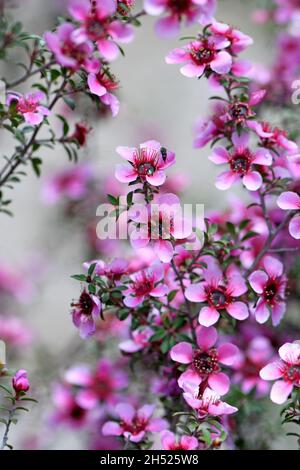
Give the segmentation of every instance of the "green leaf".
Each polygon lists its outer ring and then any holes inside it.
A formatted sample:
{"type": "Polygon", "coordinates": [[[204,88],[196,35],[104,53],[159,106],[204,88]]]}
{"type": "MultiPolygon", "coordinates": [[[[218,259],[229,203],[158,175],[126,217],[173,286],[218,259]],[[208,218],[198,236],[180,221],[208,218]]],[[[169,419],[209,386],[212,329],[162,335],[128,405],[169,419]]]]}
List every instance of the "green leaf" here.
{"type": "Polygon", "coordinates": [[[41,159],[37,157],[32,157],[31,160],[32,167],[34,171],[38,178],[39,177],[40,177],[41,172],[40,168],[42,164],[42,160],[41,159]]]}
{"type": "Polygon", "coordinates": [[[177,289],[172,291],[168,294],[167,299],[168,297],[168,302],[172,302],[172,301],[175,297],[178,291],[177,289]]]}
{"type": "Polygon", "coordinates": [[[107,197],[109,201],[112,205],[117,206],[119,205],[119,198],[114,197],[113,195],[108,194],[107,197]]]}
{"type": "Polygon", "coordinates": [[[70,109],[74,110],[75,108],[75,104],[74,100],[70,98],[65,96],[64,98],[63,96],[63,101],[68,105],[66,106],[70,107],[70,109]]]}
{"type": "Polygon", "coordinates": [[[88,272],[88,276],[92,276],[94,271],[97,264],[98,263],[92,263],[89,267],[88,272]]]}
{"type": "Polygon", "coordinates": [[[71,278],[72,278],[79,281],[84,282],[86,282],[86,276],[81,274],[77,275],[72,275],[71,278]]]}

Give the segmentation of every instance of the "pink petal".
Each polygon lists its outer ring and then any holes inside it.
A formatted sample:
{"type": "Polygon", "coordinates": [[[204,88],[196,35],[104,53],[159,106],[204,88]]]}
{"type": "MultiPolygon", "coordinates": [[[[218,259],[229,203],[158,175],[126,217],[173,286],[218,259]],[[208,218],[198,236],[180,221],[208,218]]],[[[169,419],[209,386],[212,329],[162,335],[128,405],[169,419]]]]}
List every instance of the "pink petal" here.
{"type": "Polygon", "coordinates": [[[122,342],[119,344],[119,349],[127,353],[133,353],[143,349],[142,345],[138,344],[131,340],[127,340],[122,342]]]}
{"type": "Polygon", "coordinates": [[[254,191],[258,190],[261,186],[263,182],[262,176],[256,171],[252,171],[243,176],[243,183],[248,190],[250,191],[254,191]]]}
{"type": "Polygon", "coordinates": [[[255,152],[255,157],[253,161],[253,163],[267,166],[272,165],[273,159],[271,153],[267,150],[262,148],[255,152]]]}
{"type": "Polygon", "coordinates": [[[197,345],[205,351],[206,351],[213,347],[217,340],[218,336],[217,329],[212,326],[208,327],[208,328],[201,326],[196,328],[197,345]]]}
{"type": "Polygon", "coordinates": [[[97,42],[98,49],[99,51],[103,56],[103,57],[109,61],[113,61],[114,60],[118,57],[120,53],[119,49],[115,43],[109,40],[103,39],[102,39],[97,42]]]}
{"type": "Polygon", "coordinates": [[[291,365],[295,365],[298,364],[300,355],[300,344],[296,343],[287,343],[285,344],[279,348],[279,354],[282,359],[286,362],[291,365]]]}
{"type": "Polygon", "coordinates": [[[105,87],[100,84],[95,74],[92,73],[88,75],[88,80],[87,80],[90,91],[94,94],[100,97],[106,94],[107,91],[105,87]]]}
{"type": "Polygon", "coordinates": [[[160,186],[165,183],[166,177],[164,171],[155,171],[152,176],[147,175],[146,178],[147,182],[152,185],[155,186],[160,186]]]}
{"type": "Polygon", "coordinates": [[[188,369],[183,373],[181,374],[178,380],[178,384],[180,388],[183,388],[183,390],[188,392],[194,394],[197,389],[198,389],[201,382],[201,378],[198,373],[192,370],[192,369],[188,369]]]}
{"type": "Polygon", "coordinates": [[[289,382],[281,380],[279,380],[273,384],[270,395],[270,399],[275,403],[280,405],[287,401],[288,397],[292,391],[293,389],[293,384],[289,382]]]}
{"type": "Polygon", "coordinates": [[[252,66],[251,62],[250,62],[246,60],[238,60],[234,62],[231,68],[231,72],[235,75],[239,77],[247,75],[251,70],[253,66],[252,66]]]}
{"type": "Polygon", "coordinates": [[[296,193],[291,191],[287,191],[287,192],[282,193],[277,200],[277,204],[281,209],[286,210],[294,210],[300,209],[300,196],[296,193]]]}
{"type": "Polygon", "coordinates": [[[210,157],[209,155],[209,160],[216,164],[223,164],[228,162],[229,155],[226,149],[222,147],[217,147],[219,148],[215,148],[213,153],[210,157]]]}
{"type": "Polygon", "coordinates": [[[266,271],[271,278],[275,278],[281,276],[283,272],[283,264],[276,258],[269,256],[265,256],[262,263],[266,271]]]}
{"type": "Polygon", "coordinates": [[[135,410],[132,405],[125,403],[121,403],[117,405],[116,406],[115,410],[117,415],[124,421],[127,423],[131,423],[136,413],[135,410]]]}
{"type": "Polygon", "coordinates": [[[217,55],[217,56],[210,64],[211,69],[217,73],[221,74],[225,74],[229,72],[231,68],[232,64],[232,58],[230,54],[228,52],[224,51],[220,51],[217,55]]]}
{"type": "Polygon", "coordinates": [[[268,275],[263,271],[256,271],[251,274],[249,278],[249,282],[253,290],[257,293],[262,294],[265,286],[268,280],[268,275]]]}
{"type": "Polygon", "coordinates": [[[163,433],[162,431],[161,439],[162,445],[164,450],[171,450],[175,442],[175,434],[169,431],[164,431],[163,433]]]}
{"type": "Polygon", "coordinates": [[[159,284],[161,285],[156,286],[150,293],[151,296],[156,297],[161,297],[167,294],[169,290],[167,286],[165,285],[159,284]]]}
{"type": "Polygon", "coordinates": [[[136,180],[138,176],[138,175],[135,169],[129,166],[119,164],[116,165],[115,175],[116,179],[122,183],[128,183],[136,180]]]}
{"type": "Polygon", "coordinates": [[[230,343],[226,343],[221,345],[218,349],[218,358],[219,362],[228,366],[231,366],[235,361],[239,353],[239,349],[234,345],[230,343]]]}
{"type": "Polygon", "coordinates": [[[160,240],[154,244],[154,252],[163,263],[169,263],[173,257],[174,251],[172,243],[169,241],[164,240],[160,240]]]}
{"type": "Polygon", "coordinates": [[[225,190],[229,189],[232,185],[238,178],[238,176],[231,171],[225,171],[218,176],[215,184],[217,188],[221,190],[225,190]]]}
{"type": "Polygon", "coordinates": [[[285,302],[277,301],[279,302],[276,302],[272,309],[272,322],[273,326],[278,326],[284,315],[286,311],[286,306],[285,302]]]}
{"type": "Polygon", "coordinates": [[[129,297],[125,297],[124,302],[125,305],[131,308],[133,308],[137,306],[138,305],[143,302],[143,297],[139,297],[127,296],[129,297]]]}
{"type": "Polygon", "coordinates": [[[211,307],[203,307],[200,311],[198,320],[201,325],[208,327],[214,324],[218,321],[220,315],[219,314],[217,310],[211,307]]]}
{"type": "Polygon", "coordinates": [[[189,63],[185,65],[180,69],[180,70],[183,76],[190,78],[199,77],[201,76],[205,69],[205,67],[201,65],[197,65],[193,63],[189,63]]]}
{"type": "Polygon", "coordinates": [[[123,431],[119,424],[115,422],[111,421],[109,421],[105,423],[102,428],[102,434],[105,436],[110,436],[110,435],[114,436],[118,436],[122,435],[123,431]]]}
{"type": "Polygon", "coordinates": [[[166,420],[159,418],[155,418],[151,419],[147,426],[147,431],[152,432],[159,432],[164,430],[168,428],[169,426],[168,422],[166,420]]]}
{"type": "Polygon", "coordinates": [[[246,148],[249,142],[249,133],[245,132],[238,134],[236,131],[232,136],[232,141],[235,147],[239,147],[246,148]]]}
{"type": "Polygon", "coordinates": [[[184,435],[181,439],[181,443],[182,447],[186,450],[195,450],[198,448],[199,444],[198,440],[196,437],[184,435]]]}
{"type": "Polygon", "coordinates": [[[241,275],[237,274],[228,277],[228,288],[227,286],[228,291],[232,297],[238,297],[242,295],[248,291],[247,287],[245,282],[241,275]]]}
{"type": "Polygon", "coordinates": [[[259,374],[260,376],[263,380],[276,380],[282,377],[282,371],[280,367],[280,363],[278,362],[273,362],[266,365],[266,366],[261,369],[259,374]]]}
{"type": "Polygon", "coordinates": [[[245,303],[237,301],[229,305],[226,309],[229,314],[234,318],[238,320],[244,320],[249,317],[249,312],[247,307],[245,303]]]}
{"type": "Polygon", "coordinates": [[[90,7],[89,3],[86,1],[73,0],[69,5],[68,9],[70,13],[76,20],[80,21],[84,21],[89,13],[90,7]]]}
{"type": "Polygon", "coordinates": [[[144,8],[147,14],[155,16],[163,13],[165,8],[165,0],[144,0],[144,8]]]}
{"type": "Polygon", "coordinates": [[[267,307],[265,303],[266,302],[260,301],[262,302],[259,302],[257,307],[255,311],[255,317],[257,322],[261,324],[265,323],[268,319],[270,315],[269,309],[267,307]]]}
{"type": "Polygon", "coordinates": [[[300,216],[297,215],[293,217],[289,224],[289,232],[292,237],[298,240],[300,239],[300,216]]]}
{"type": "Polygon", "coordinates": [[[169,52],[165,58],[166,63],[169,64],[174,64],[184,62],[189,59],[189,55],[185,50],[178,48],[176,48],[169,52]]]}
{"type": "Polygon", "coordinates": [[[180,26],[179,22],[176,16],[170,16],[168,17],[162,18],[157,21],[155,25],[155,30],[158,35],[163,38],[167,38],[176,36],[179,32],[180,26]]]}
{"type": "Polygon", "coordinates": [[[131,162],[132,162],[137,151],[137,149],[132,147],[119,146],[116,148],[116,152],[125,159],[131,162]]]}
{"type": "Polygon", "coordinates": [[[200,284],[193,284],[189,285],[185,291],[185,296],[189,301],[194,302],[204,302],[207,298],[203,283],[198,283],[200,284]]]}
{"type": "Polygon", "coordinates": [[[170,356],[173,361],[178,362],[182,364],[188,364],[192,362],[193,356],[193,349],[191,344],[186,342],[182,342],[172,347],[172,348],[170,352],[170,356]]]}
{"type": "Polygon", "coordinates": [[[137,415],[140,418],[146,421],[148,421],[153,414],[155,409],[155,405],[149,405],[147,404],[143,406],[138,410],[137,415]]]}
{"type": "Polygon", "coordinates": [[[38,113],[29,112],[24,114],[24,118],[26,122],[33,125],[37,125],[41,123],[43,120],[43,115],[39,113],[38,113]]]}
{"type": "Polygon", "coordinates": [[[223,395],[227,393],[229,389],[230,385],[230,381],[227,375],[221,372],[222,373],[214,373],[209,376],[208,381],[209,386],[211,387],[213,391],[217,392],[219,395],[223,395]]]}

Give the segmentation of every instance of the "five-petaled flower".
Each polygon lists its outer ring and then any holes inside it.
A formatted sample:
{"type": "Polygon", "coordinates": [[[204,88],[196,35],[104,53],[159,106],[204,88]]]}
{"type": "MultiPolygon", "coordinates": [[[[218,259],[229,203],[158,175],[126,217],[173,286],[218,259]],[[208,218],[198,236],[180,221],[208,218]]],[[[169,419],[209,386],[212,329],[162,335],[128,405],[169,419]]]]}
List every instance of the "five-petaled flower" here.
{"type": "Polygon", "coordinates": [[[102,307],[100,299],[97,296],[90,294],[85,290],[83,290],[78,301],[72,304],[73,307],[75,307],[72,311],[72,316],[74,325],[79,329],[80,336],[84,339],[94,334],[96,330],[95,322],[100,316],[102,307]]]}
{"type": "Polygon", "coordinates": [[[197,343],[197,348],[193,349],[192,344],[185,342],[178,343],[170,351],[171,359],[182,364],[189,364],[188,369],[179,377],[178,382],[179,386],[184,389],[186,383],[195,383],[200,387],[203,392],[207,386],[211,387],[214,391],[221,395],[226,394],[229,389],[230,381],[227,375],[221,372],[220,363],[229,366],[233,364],[239,352],[238,348],[234,345],[230,343],[221,344],[219,347],[214,346],[218,338],[217,330],[213,327],[205,327],[201,326],[196,329],[197,343]]]}
{"type": "Polygon", "coordinates": [[[15,102],[15,107],[14,112],[15,112],[23,116],[24,120],[29,124],[34,125],[38,125],[42,122],[44,118],[50,115],[50,110],[44,106],[41,105],[40,102],[45,99],[45,94],[42,92],[33,92],[23,96],[17,93],[9,93],[7,100],[7,105],[10,106],[15,102]]]}
{"type": "Polygon", "coordinates": [[[227,269],[224,277],[222,272],[218,264],[214,262],[209,262],[208,266],[203,271],[204,281],[196,284],[192,284],[188,286],[185,292],[186,298],[192,302],[199,302],[209,304],[202,307],[199,314],[199,323],[207,327],[215,324],[218,320],[222,311],[226,311],[229,315],[238,320],[244,320],[250,315],[246,303],[239,301],[238,298],[247,292],[248,289],[244,280],[236,267],[232,265],[227,269]]]}
{"type": "Polygon", "coordinates": [[[262,262],[262,269],[253,272],[249,277],[249,282],[253,290],[259,295],[259,299],[254,308],[255,319],[260,323],[265,323],[272,314],[272,323],[275,327],[279,324],[286,310],[285,295],[286,285],[287,281],[286,277],[283,273],[283,264],[277,259],[270,256],[265,256],[262,262]]]}
{"type": "Polygon", "coordinates": [[[273,402],[277,404],[283,404],[288,398],[288,397],[292,392],[294,387],[300,387],[300,343],[286,343],[279,348],[279,353],[280,359],[265,366],[260,372],[261,378],[265,380],[276,380],[271,389],[270,397],[273,402]]]}
{"type": "Polygon", "coordinates": [[[183,435],[179,438],[176,438],[176,436],[173,432],[166,430],[161,433],[161,439],[162,445],[164,450],[195,450],[199,447],[199,443],[197,438],[193,436],[183,435]]]}
{"type": "Polygon", "coordinates": [[[249,138],[249,134],[245,133],[239,135],[235,132],[232,137],[234,148],[230,151],[223,147],[219,147],[215,149],[209,159],[216,164],[228,164],[230,169],[220,174],[216,181],[216,187],[221,190],[228,190],[232,185],[241,178],[246,188],[250,191],[256,191],[263,185],[263,179],[261,173],[256,168],[257,165],[268,166],[272,165],[272,156],[268,149],[260,148],[254,152],[251,151],[248,146],[249,138]]]}
{"type": "Polygon", "coordinates": [[[175,154],[172,152],[167,150],[158,142],[154,140],[150,140],[143,143],[137,148],[126,147],[120,146],[116,148],[117,153],[129,162],[130,166],[119,164],[117,165],[115,175],[118,180],[123,183],[130,183],[134,181],[145,183],[146,182],[154,186],[161,186],[166,180],[165,170],[175,163],[175,154]]]}
{"type": "Polygon", "coordinates": [[[161,265],[153,265],[152,267],[144,269],[135,273],[130,276],[131,282],[128,287],[125,291],[123,291],[125,297],[124,300],[124,304],[129,307],[132,308],[136,307],[151,296],[156,298],[160,298],[164,296],[168,293],[169,289],[166,285],[162,283],[164,273],[161,265]]]}
{"type": "Polygon", "coordinates": [[[114,94],[110,92],[117,90],[119,86],[118,82],[114,79],[116,78],[110,74],[99,68],[99,70],[94,73],[90,73],[88,76],[88,85],[91,92],[99,97],[101,102],[105,105],[110,107],[113,117],[116,117],[118,114],[120,105],[119,101],[114,94]]]}
{"type": "Polygon", "coordinates": [[[289,232],[292,237],[296,239],[300,239],[300,195],[295,192],[291,191],[287,191],[282,193],[277,200],[277,204],[280,208],[284,210],[288,210],[297,211],[293,218],[289,221],[289,232]]]}
{"type": "Polygon", "coordinates": [[[192,384],[187,384],[183,396],[186,401],[193,409],[197,410],[199,418],[203,419],[207,417],[207,415],[216,416],[229,415],[234,413],[238,411],[238,409],[221,400],[221,396],[207,386],[202,395],[198,396],[199,392],[199,387],[194,383],[190,383],[192,384]]]}
{"type": "Polygon", "coordinates": [[[108,435],[119,436],[123,435],[127,439],[136,443],[142,441],[147,432],[159,432],[167,428],[168,424],[164,419],[152,417],[155,409],[155,405],[145,405],[137,410],[133,408],[130,404],[121,403],[116,406],[115,411],[119,418],[119,422],[113,421],[109,421],[105,423],[102,429],[103,435],[108,436],[108,435]]]}

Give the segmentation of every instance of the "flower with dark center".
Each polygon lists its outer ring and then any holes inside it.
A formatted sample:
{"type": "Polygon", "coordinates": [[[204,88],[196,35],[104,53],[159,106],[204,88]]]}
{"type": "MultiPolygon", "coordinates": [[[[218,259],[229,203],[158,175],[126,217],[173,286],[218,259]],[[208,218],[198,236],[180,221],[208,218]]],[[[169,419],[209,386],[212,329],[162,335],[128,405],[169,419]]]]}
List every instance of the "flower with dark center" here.
{"type": "Polygon", "coordinates": [[[241,175],[245,175],[250,170],[254,157],[250,150],[246,148],[242,148],[240,149],[236,149],[231,155],[231,157],[229,161],[230,167],[233,172],[238,174],[241,175]]]}
{"type": "Polygon", "coordinates": [[[257,293],[259,297],[254,310],[256,319],[260,323],[265,323],[268,319],[271,313],[272,317],[272,321],[274,325],[278,324],[283,316],[286,308],[285,301],[286,277],[283,273],[283,264],[278,260],[270,256],[266,256],[262,262],[262,266],[263,270],[258,270],[252,273],[249,278],[249,282],[253,290],[257,293]]]}
{"type": "Polygon", "coordinates": [[[215,346],[218,337],[216,329],[213,327],[206,328],[201,326],[196,329],[197,346],[194,350],[191,343],[183,342],[177,344],[170,350],[170,355],[173,360],[181,364],[189,364],[188,368],[179,378],[178,383],[181,388],[185,389],[185,384],[197,384],[199,390],[208,385],[214,390],[221,395],[227,393],[230,381],[226,375],[221,370],[220,364],[224,364],[228,366],[232,365],[239,351],[237,347],[230,343],[225,343],[218,347],[215,346]]]}
{"type": "Polygon", "coordinates": [[[72,312],[73,322],[75,326],[79,328],[80,336],[83,338],[94,334],[96,329],[95,322],[100,315],[102,308],[101,303],[98,297],[94,295],[90,294],[84,290],[81,294],[79,300],[72,304],[73,309],[72,312]]]}

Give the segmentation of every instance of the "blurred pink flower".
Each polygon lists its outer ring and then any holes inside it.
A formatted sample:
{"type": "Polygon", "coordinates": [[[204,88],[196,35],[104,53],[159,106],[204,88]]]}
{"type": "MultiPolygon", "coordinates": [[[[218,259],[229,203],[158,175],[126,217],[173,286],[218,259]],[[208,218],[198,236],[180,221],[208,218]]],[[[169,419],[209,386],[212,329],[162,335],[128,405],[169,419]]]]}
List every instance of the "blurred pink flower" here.
{"type": "Polygon", "coordinates": [[[50,110],[44,106],[39,103],[46,98],[45,94],[41,92],[33,92],[27,94],[23,96],[19,94],[15,93],[9,93],[7,99],[7,105],[10,106],[14,102],[16,102],[15,112],[21,114],[27,123],[33,125],[37,125],[41,123],[45,116],[50,116],[50,110]]]}

